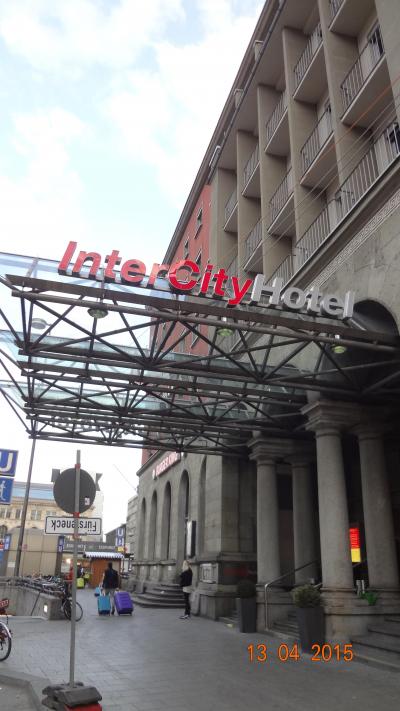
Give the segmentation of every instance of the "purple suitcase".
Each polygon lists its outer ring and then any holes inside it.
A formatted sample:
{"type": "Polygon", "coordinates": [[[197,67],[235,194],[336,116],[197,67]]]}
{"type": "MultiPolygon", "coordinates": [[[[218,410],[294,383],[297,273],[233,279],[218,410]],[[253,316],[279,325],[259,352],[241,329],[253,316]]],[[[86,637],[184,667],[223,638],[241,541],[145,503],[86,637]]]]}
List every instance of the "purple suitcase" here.
{"type": "Polygon", "coordinates": [[[125,591],[119,591],[115,593],[114,599],[115,601],[115,605],[118,615],[125,614],[133,614],[133,603],[129,593],[125,591]]]}

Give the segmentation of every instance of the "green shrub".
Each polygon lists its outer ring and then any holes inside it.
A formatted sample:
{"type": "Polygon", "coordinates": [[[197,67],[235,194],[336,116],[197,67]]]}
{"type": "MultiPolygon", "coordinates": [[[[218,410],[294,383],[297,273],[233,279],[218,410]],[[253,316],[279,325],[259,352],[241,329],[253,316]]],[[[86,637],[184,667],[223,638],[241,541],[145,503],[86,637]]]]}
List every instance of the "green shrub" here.
{"type": "Polygon", "coordinates": [[[318,589],[312,585],[307,584],[294,588],[291,593],[294,603],[296,606],[301,608],[316,607],[321,604],[321,597],[320,593],[318,589]]]}
{"type": "Polygon", "coordinates": [[[254,582],[249,579],[243,579],[238,582],[237,587],[237,596],[240,598],[251,598],[256,596],[256,586],[254,582]]]}
{"type": "Polygon", "coordinates": [[[371,606],[375,605],[378,599],[378,595],[374,592],[372,591],[369,591],[365,592],[361,595],[362,599],[366,599],[368,603],[368,605],[372,605],[371,606]]]}

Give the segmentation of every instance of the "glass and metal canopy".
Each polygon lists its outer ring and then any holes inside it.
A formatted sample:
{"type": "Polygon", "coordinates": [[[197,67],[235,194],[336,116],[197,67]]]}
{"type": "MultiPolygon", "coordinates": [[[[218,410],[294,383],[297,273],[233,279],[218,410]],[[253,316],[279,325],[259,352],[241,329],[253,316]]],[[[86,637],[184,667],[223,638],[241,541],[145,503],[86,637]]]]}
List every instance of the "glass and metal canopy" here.
{"type": "Polygon", "coordinates": [[[59,275],[56,261],[0,253],[0,391],[32,438],[214,454],[244,455],[247,441],[258,431],[270,437],[306,437],[302,411],[310,392],[366,404],[397,402],[400,389],[400,341],[397,335],[367,328],[356,318],[345,323],[332,319],[249,305],[231,309],[218,299],[172,293],[160,278],[153,289],[107,282],[102,277],[92,278],[59,275]]]}

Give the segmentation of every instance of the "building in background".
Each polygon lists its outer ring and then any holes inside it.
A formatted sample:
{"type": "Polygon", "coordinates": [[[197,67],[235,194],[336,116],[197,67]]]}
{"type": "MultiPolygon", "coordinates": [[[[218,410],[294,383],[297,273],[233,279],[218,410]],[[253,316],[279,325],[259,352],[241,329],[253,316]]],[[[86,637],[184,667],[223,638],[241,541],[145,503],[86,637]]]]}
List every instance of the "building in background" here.
{"type": "Polygon", "coordinates": [[[137,529],[137,507],[138,497],[139,496],[135,495],[128,500],[127,508],[126,531],[126,550],[129,555],[133,560],[135,556],[136,545],[137,529]]]}
{"type": "MultiPolygon", "coordinates": [[[[47,516],[70,516],[58,507],[53,495],[53,483],[31,483],[25,525],[25,533],[22,547],[20,575],[29,575],[39,573],[46,575],[68,572],[70,562],[67,561],[68,556],[57,555],[63,552],[57,548],[57,536],[44,533],[47,516]]],[[[3,570],[3,574],[11,575],[13,571],[26,489],[26,482],[14,481],[11,504],[6,506],[0,506],[0,570],[3,570]],[[5,540],[9,541],[8,546],[9,553],[5,556],[1,554],[5,552],[5,540]]],[[[96,496],[93,505],[85,512],[84,516],[103,519],[104,496],[99,486],[100,474],[91,474],[96,482],[96,496]]],[[[91,536],[92,541],[96,543],[102,541],[102,535],[91,536]]],[[[58,470],[53,470],[53,481],[58,470]]]]}
{"type": "Polygon", "coordinates": [[[124,551],[126,543],[126,524],[121,524],[120,526],[112,530],[105,534],[105,542],[109,545],[114,545],[117,549],[121,549],[120,553],[124,551]]]}
{"type": "MultiPolygon", "coordinates": [[[[44,530],[45,526],[46,516],[65,516],[66,514],[59,508],[54,499],[53,492],[53,483],[48,484],[44,483],[32,483],[30,487],[29,498],[25,527],[27,529],[34,528],[40,530],[44,530]]],[[[0,539],[3,535],[20,526],[26,488],[26,482],[14,481],[12,501],[10,505],[4,506],[0,505],[0,539]]],[[[94,503],[84,515],[94,517],[103,519],[103,514],[104,496],[99,487],[98,478],[96,481],[96,497],[94,503]]],[[[97,541],[102,537],[96,537],[97,541]]],[[[102,475],[94,475],[99,477],[102,475]]]]}
{"type": "MultiPolygon", "coordinates": [[[[189,259],[197,265],[202,271],[209,262],[209,242],[211,209],[209,185],[203,184],[201,189],[197,189],[195,194],[189,198],[179,221],[165,257],[162,263],[169,264],[182,260],[189,259]]],[[[188,332],[186,328],[179,324],[175,326],[164,323],[160,325],[155,325],[152,329],[158,347],[162,350],[170,350],[175,353],[205,354],[205,344],[195,334],[188,332]]],[[[146,463],[151,457],[157,459],[157,450],[142,449],[142,464],[146,463]]],[[[207,326],[201,325],[200,331],[207,334],[207,326]]]]}
{"type": "Polygon", "coordinates": [[[124,523],[105,534],[105,543],[110,546],[114,546],[117,553],[121,555],[121,572],[128,572],[129,570],[130,556],[127,544],[127,525],[124,523]]]}
{"type": "MultiPolygon", "coordinates": [[[[43,531],[45,527],[46,516],[62,516],[66,514],[59,508],[54,499],[53,492],[53,484],[41,484],[32,483],[30,487],[29,498],[25,527],[27,529],[35,529],[43,531]]],[[[13,489],[12,503],[8,506],[0,506],[0,532],[6,533],[20,526],[26,488],[26,482],[15,481],[13,489]]]]}
{"type": "MultiPolygon", "coordinates": [[[[196,237],[187,231],[203,194],[209,228],[203,235],[211,262],[242,279],[263,275],[267,288],[281,279],[283,289],[299,294],[315,285],[327,294],[342,294],[355,289],[355,323],[359,327],[398,338],[400,319],[399,261],[400,207],[399,48],[400,3],[396,0],[270,0],[264,6],[164,260],[171,263],[196,244],[196,237]]],[[[238,578],[255,575],[259,584],[258,629],[263,630],[285,615],[292,600],[283,590],[271,590],[268,607],[263,587],[284,575],[286,584],[312,579],[322,581],[327,639],[343,639],[366,630],[373,616],[355,594],[355,580],[361,578],[378,593],[381,613],[399,614],[400,501],[398,491],[399,442],[396,411],[384,412],[374,397],[373,375],[381,372],[390,385],[391,371],[376,354],[368,358],[356,350],[342,345],[321,348],[319,363],[330,379],[332,367],[363,390],[368,377],[372,385],[362,408],[341,395],[336,374],[323,394],[317,382],[312,399],[303,391],[294,430],[281,439],[252,434],[247,443],[247,457],[180,455],[152,452],[144,457],[139,471],[138,540],[133,577],[144,589],[175,579],[185,557],[191,556],[200,613],[215,618],[232,610],[238,578]],[[362,563],[354,568],[348,533],[357,529],[362,563]]],[[[250,334],[243,344],[234,333],[224,339],[224,350],[245,367],[254,367],[243,351],[247,342],[259,338],[260,354],[270,349],[273,340],[250,334]]],[[[287,360],[295,372],[307,367],[301,347],[296,354],[288,348],[287,360]]],[[[188,353],[195,347],[187,336],[174,347],[188,353]]],[[[267,410],[266,417],[280,418],[281,409],[267,410]]]]}

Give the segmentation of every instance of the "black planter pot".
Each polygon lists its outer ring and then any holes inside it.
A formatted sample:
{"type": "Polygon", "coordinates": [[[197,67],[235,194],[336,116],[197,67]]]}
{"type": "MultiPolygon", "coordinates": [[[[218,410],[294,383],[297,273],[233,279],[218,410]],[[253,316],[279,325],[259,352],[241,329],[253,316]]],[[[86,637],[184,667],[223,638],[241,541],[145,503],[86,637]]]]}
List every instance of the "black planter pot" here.
{"type": "Polygon", "coordinates": [[[299,628],[301,647],[303,651],[310,653],[313,651],[311,647],[315,644],[323,645],[325,639],[324,634],[324,610],[322,606],[304,608],[296,607],[297,620],[299,628]]]}
{"type": "Polygon", "coordinates": [[[256,632],[256,596],[251,598],[236,598],[238,617],[238,626],[240,632],[256,632]]]}

